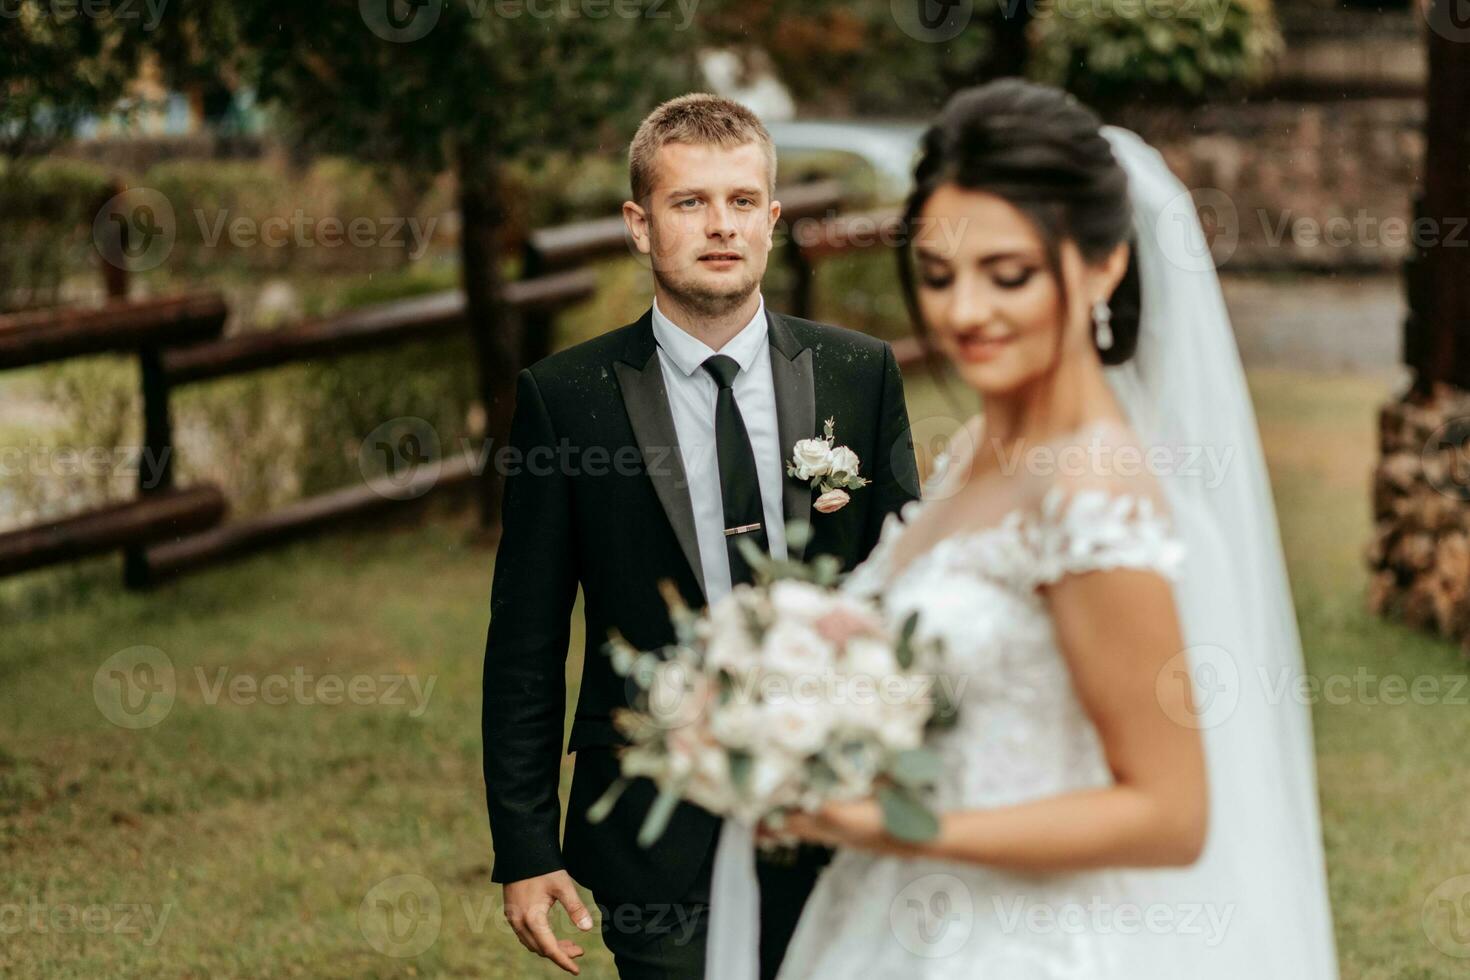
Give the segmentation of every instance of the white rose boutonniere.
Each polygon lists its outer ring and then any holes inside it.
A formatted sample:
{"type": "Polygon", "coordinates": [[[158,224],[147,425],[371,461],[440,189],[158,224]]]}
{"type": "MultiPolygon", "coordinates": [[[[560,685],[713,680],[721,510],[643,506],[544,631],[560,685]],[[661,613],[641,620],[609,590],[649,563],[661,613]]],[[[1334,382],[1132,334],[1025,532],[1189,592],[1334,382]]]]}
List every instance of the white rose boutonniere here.
{"type": "Polygon", "coordinates": [[[849,490],[856,490],[870,482],[859,475],[860,459],[849,447],[835,445],[834,418],[825,421],[823,437],[800,440],[794,445],[792,458],[787,465],[787,475],[810,482],[812,487],[822,493],[814,503],[814,508],[821,513],[831,513],[846,505],[850,500],[849,490]]]}

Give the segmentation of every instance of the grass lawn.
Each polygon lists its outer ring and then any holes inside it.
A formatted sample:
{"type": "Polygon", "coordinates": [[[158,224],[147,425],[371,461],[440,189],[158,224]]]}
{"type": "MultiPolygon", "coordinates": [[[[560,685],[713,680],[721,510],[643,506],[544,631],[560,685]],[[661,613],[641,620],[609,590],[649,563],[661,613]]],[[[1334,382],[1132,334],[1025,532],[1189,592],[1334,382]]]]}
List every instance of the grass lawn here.
{"type": "MultiPolygon", "coordinates": [[[[493,887],[479,767],[479,683],[493,554],[470,543],[468,513],[438,508],[413,526],[332,535],[191,577],[147,596],[122,592],[111,560],[6,584],[0,597],[0,975],[22,977],[551,977],[560,972],[525,953],[504,926],[493,887]],[[175,699],[151,727],[132,729],[110,723],[98,704],[117,714],[115,667],[175,699]],[[318,704],[335,693],[315,682],[354,684],[358,703],[318,704]],[[153,665],[152,675],[115,658],[120,653],[153,665]]],[[[1470,842],[1463,829],[1470,770],[1460,757],[1470,743],[1470,712],[1452,705],[1389,705],[1361,700],[1318,706],[1316,720],[1331,878],[1344,977],[1360,980],[1461,976],[1465,964],[1437,950],[1425,936],[1421,910],[1437,884],[1470,871],[1470,842]]],[[[1465,666],[1451,646],[1368,617],[1361,602],[1374,410],[1387,391],[1380,381],[1259,373],[1253,378],[1275,478],[1307,652],[1315,675],[1463,676],[1465,666]]],[[[916,423],[938,430],[932,416],[964,416],[917,377],[910,394],[916,423]]],[[[613,977],[609,956],[593,941],[582,975],[613,977]]]]}

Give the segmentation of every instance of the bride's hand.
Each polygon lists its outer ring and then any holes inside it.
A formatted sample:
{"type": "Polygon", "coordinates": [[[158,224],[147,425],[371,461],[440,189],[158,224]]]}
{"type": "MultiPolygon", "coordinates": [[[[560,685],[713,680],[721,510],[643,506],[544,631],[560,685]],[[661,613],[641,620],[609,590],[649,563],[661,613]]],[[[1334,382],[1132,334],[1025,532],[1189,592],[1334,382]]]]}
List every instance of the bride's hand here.
{"type": "Polygon", "coordinates": [[[829,847],[841,847],[891,853],[902,851],[902,843],[889,835],[886,831],[880,806],[873,798],[849,802],[830,802],[814,813],[794,812],[787,814],[781,828],[783,832],[806,841],[829,847]]]}

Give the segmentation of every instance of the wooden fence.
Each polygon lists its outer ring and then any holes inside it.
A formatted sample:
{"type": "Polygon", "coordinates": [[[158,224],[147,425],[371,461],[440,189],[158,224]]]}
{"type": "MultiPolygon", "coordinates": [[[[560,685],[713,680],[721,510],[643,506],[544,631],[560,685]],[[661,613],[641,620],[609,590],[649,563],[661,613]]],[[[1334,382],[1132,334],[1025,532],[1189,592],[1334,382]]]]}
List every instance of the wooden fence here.
{"type": "MultiPolygon", "coordinates": [[[[98,310],[45,310],[0,317],[0,371],[99,353],[131,353],[139,362],[144,435],[139,456],[155,466],[140,466],[136,498],[0,535],[0,577],[121,549],[127,587],[145,588],[204,565],[288,540],[338,522],[415,501],[428,491],[467,484],[492,474],[476,474],[463,457],[442,459],[438,467],[411,475],[409,485],[387,496],[365,482],[313,496],[260,515],[228,521],[225,491],[208,483],[180,489],[173,484],[170,397],[179,387],[300,362],[470,330],[463,293],[457,290],[372,306],[275,330],[222,337],[227,311],[223,298],[214,293],[130,302],[124,298],[127,282],[109,270],[108,289],[114,299],[98,310]]],[[[522,278],[505,286],[505,304],[522,323],[522,363],[530,363],[550,352],[557,312],[593,296],[597,279],[589,264],[628,252],[622,220],[606,219],[534,231],[524,247],[522,278]]],[[[781,256],[795,274],[790,309],[795,315],[810,315],[813,264],[828,256],[881,243],[872,227],[896,220],[889,214],[837,217],[843,199],[838,184],[823,181],[781,189],[784,221],[819,229],[784,248],[781,256]],[[859,221],[868,234],[853,234],[859,221]]],[[[903,362],[919,359],[917,344],[894,345],[903,362]]]]}

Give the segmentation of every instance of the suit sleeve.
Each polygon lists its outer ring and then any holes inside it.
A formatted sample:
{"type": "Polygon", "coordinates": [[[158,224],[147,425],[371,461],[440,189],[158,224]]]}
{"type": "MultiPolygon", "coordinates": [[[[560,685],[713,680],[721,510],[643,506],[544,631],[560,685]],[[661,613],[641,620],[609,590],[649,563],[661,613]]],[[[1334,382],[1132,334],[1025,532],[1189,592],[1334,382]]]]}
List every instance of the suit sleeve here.
{"type": "Polygon", "coordinates": [[[864,533],[864,555],[876,545],[886,514],[897,511],[907,502],[919,497],[919,480],[904,392],[902,375],[890,346],[884,342],[880,400],[878,411],[876,457],[873,462],[871,488],[873,496],[864,533]]]}
{"type": "Polygon", "coordinates": [[[506,464],[508,471],[502,505],[502,535],[495,562],[483,678],[482,749],[488,813],[495,854],[492,881],[511,882],[561,869],[559,788],[565,712],[565,666],[577,579],[572,548],[569,477],[557,467],[553,424],[532,373],[520,372],[506,464]]]}

